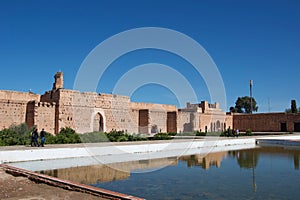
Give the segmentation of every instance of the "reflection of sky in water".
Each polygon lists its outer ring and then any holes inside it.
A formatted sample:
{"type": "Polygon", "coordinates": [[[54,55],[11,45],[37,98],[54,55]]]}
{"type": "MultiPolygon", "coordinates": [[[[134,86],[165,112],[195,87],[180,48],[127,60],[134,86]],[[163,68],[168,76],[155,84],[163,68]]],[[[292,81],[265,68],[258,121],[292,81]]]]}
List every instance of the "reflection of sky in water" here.
{"type": "Polygon", "coordinates": [[[205,159],[201,157],[193,156],[181,158],[178,163],[158,170],[146,173],[132,173],[126,179],[94,184],[93,185],[98,187],[142,197],[149,199],[273,199],[297,199],[300,194],[299,186],[300,182],[299,159],[300,150],[285,150],[282,148],[257,148],[253,150],[246,150],[232,151],[225,155],[213,155],[209,158],[205,159]],[[216,161],[220,158],[220,164],[216,161]]]}

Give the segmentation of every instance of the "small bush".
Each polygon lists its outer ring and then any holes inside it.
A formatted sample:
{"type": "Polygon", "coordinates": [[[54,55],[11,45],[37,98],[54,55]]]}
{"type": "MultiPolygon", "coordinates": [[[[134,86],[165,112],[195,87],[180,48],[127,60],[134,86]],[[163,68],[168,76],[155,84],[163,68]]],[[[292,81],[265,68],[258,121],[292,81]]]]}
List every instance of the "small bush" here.
{"type": "Polygon", "coordinates": [[[45,144],[57,144],[57,140],[56,137],[57,139],[56,135],[52,135],[52,134],[46,132],[45,137],[45,144]]]}
{"type": "Polygon", "coordinates": [[[5,144],[0,137],[0,146],[5,146],[5,144]]]}
{"type": "Polygon", "coordinates": [[[179,134],[175,132],[169,132],[168,135],[171,136],[177,136],[179,134]]]}
{"type": "Polygon", "coordinates": [[[169,140],[173,138],[167,134],[169,133],[158,133],[154,135],[151,139],[152,140],[169,140]]]}
{"type": "Polygon", "coordinates": [[[128,141],[143,141],[148,140],[147,136],[143,134],[131,134],[133,135],[129,134],[126,134],[128,138],[128,141]]]}
{"type": "Polygon", "coordinates": [[[227,130],[224,130],[226,131],[222,131],[220,134],[220,137],[226,137],[227,135],[227,130]]]}
{"type": "Polygon", "coordinates": [[[122,135],[116,139],[117,142],[121,142],[128,141],[128,139],[127,135],[122,135]]]}
{"type": "Polygon", "coordinates": [[[145,135],[141,134],[132,134],[125,133],[122,131],[115,131],[115,130],[108,133],[105,133],[110,142],[116,142],[133,141],[141,141],[148,140],[148,139],[145,135]]]}
{"type": "Polygon", "coordinates": [[[68,144],[77,143],[81,143],[81,140],[79,135],[72,129],[68,127],[66,128],[62,128],[58,134],[57,135],[53,135],[49,133],[46,132],[45,136],[46,140],[45,139],[45,144],[68,144]]]}
{"type": "Polygon", "coordinates": [[[253,134],[252,135],[252,130],[251,129],[247,129],[245,135],[248,136],[252,136],[253,134]]]}
{"type": "Polygon", "coordinates": [[[197,131],[196,134],[196,136],[206,136],[208,134],[204,132],[197,131]]]}
{"type": "Polygon", "coordinates": [[[1,131],[0,132],[0,144],[1,146],[20,145],[25,145],[30,143],[30,139],[29,134],[30,129],[28,129],[26,124],[24,122],[23,124],[17,125],[13,125],[8,128],[4,129],[1,131]]]}
{"type": "MultiPolygon", "coordinates": [[[[120,131],[112,131],[106,134],[109,140],[109,141],[114,142],[119,142],[120,140],[119,138],[123,136],[124,136],[124,132],[120,131]]],[[[126,139],[123,137],[122,141],[123,141],[126,139]]]]}
{"type": "Polygon", "coordinates": [[[72,129],[68,127],[66,128],[62,128],[59,133],[59,134],[56,135],[56,143],[59,144],[81,143],[80,135],[76,134],[75,130],[72,129]]]}

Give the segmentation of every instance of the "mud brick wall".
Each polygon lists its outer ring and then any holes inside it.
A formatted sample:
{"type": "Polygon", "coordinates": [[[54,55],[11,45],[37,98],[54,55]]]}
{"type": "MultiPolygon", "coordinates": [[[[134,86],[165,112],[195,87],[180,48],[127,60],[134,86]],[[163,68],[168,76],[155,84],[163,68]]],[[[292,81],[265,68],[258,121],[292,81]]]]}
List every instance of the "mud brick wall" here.
{"type": "Polygon", "coordinates": [[[177,112],[167,112],[167,132],[170,132],[177,133],[177,112]]]}
{"type": "MultiPolygon", "coordinates": [[[[170,112],[177,112],[177,107],[173,105],[157,104],[147,103],[143,103],[131,102],[131,109],[136,113],[138,112],[138,118],[136,118],[136,115],[132,118],[135,120],[138,119],[138,126],[139,124],[138,131],[141,133],[152,134],[160,132],[167,132],[167,113],[170,112]],[[143,112],[147,112],[147,116],[145,113],[143,112]]],[[[173,123],[177,124],[177,120],[173,123]]],[[[176,129],[176,125],[175,128],[173,129],[176,129]]]]}
{"type": "Polygon", "coordinates": [[[54,133],[58,133],[61,128],[69,127],[80,133],[99,131],[99,130],[108,132],[112,130],[125,131],[129,133],[147,133],[168,132],[166,131],[177,132],[184,131],[189,132],[197,130],[205,130],[206,125],[209,131],[217,129],[214,123],[223,124],[232,124],[232,117],[225,117],[225,113],[220,110],[218,104],[209,104],[205,101],[200,104],[188,104],[187,108],[179,111],[176,106],[172,105],[131,102],[129,97],[125,96],[109,94],[98,94],[94,92],[83,92],[72,90],[62,89],[61,86],[57,89],[45,92],[42,96],[30,93],[9,91],[0,91],[0,108],[1,118],[0,128],[7,128],[13,124],[17,125],[26,122],[29,127],[36,125],[39,129],[45,128],[47,132],[54,133]],[[147,111],[147,115],[140,114],[145,110],[147,111]]]}
{"type": "Polygon", "coordinates": [[[35,102],[37,101],[31,101],[27,103],[26,112],[26,122],[28,128],[29,126],[29,128],[35,125],[35,102]]]}
{"type": "Polygon", "coordinates": [[[146,110],[144,109],[153,110],[164,110],[165,112],[169,112],[176,111],[177,113],[177,107],[173,105],[160,104],[148,103],[132,102],[130,102],[131,108],[137,110],[146,110]]]}
{"type": "Polygon", "coordinates": [[[166,110],[150,110],[149,113],[149,127],[151,129],[147,132],[154,134],[160,132],[167,132],[167,112],[164,111],[166,110]]]}
{"type": "Polygon", "coordinates": [[[226,114],[225,119],[225,127],[224,125],[225,129],[226,129],[230,128],[228,127],[233,128],[234,127],[233,120],[233,115],[231,113],[227,113],[229,114],[226,114]]]}
{"type": "Polygon", "coordinates": [[[58,117],[57,121],[58,129],[69,127],[75,130],[76,132],[81,133],[88,132],[92,132],[92,115],[95,107],[94,96],[98,95],[95,93],[81,93],[78,91],[60,89],[58,92],[59,100],[56,113],[58,117]]]}
{"type": "Polygon", "coordinates": [[[29,102],[24,101],[4,100],[0,100],[0,116],[1,126],[0,128],[2,129],[10,127],[12,125],[18,125],[26,122],[26,115],[27,103],[29,102]]]}
{"type": "Polygon", "coordinates": [[[195,116],[194,112],[184,111],[180,110],[182,111],[178,111],[177,127],[177,131],[180,132],[192,132],[194,129],[194,120],[195,116]]]}
{"type": "Polygon", "coordinates": [[[136,134],[140,133],[139,130],[139,110],[132,109],[131,108],[129,112],[130,114],[130,129],[127,130],[129,131],[127,132],[136,134]]]}
{"type": "Polygon", "coordinates": [[[207,132],[221,132],[227,128],[224,127],[231,126],[232,128],[232,124],[230,124],[230,118],[233,118],[230,116],[226,116],[225,113],[220,114],[219,112],[215,114],[211,114],[205,113],[200,114],[200,128],[204,133],[207,127],[207,132]],[[229,121],[226,121],[227,120],[229,121]]]}
{"type": "MultiPolygon", "coordinates": [[[[54,77],[55,81],[52,90],[46,92],[42,95],[34,94],[30,92],[0,91],[0,128],[6,128],[14,124],[17,125],[26,122],[29,127],[36,125],[39,129],[45,128],[47,132],[54,133],[58,133],[61,128],[69,127],[80,133],[99,131],[104,131],[108,132],[112,130],[125,131],[129,133],[138,133],[142,132],[146,134],[171,131],[172,132],[204,130],[206,126],[216,128],[214,123],[223,124],[232,124],[232,116],[226,117],[224,112],[220,109],[218,103],[213,104],[203,101],[199,104],[193,104],[187,103],[187,107],[178,111],[177,107],[173,105],[131,102],[129,97],[125,96],[110,94],[98,94],[95,92],[82,92],[73,90],[63,89],[63,72],[57,72],[54,77]]],[[[292,124],[286,125],[290,128],[292,124]]]]}
{"type": "Polygon", "coordinates": [[[27,101],[25,102],[34,101],[39,101],[40,99],[40,95],[31,93],[29,92],[24,92],[10,91],[0,90],[0,99],[2,100],[6,100],[23,101],[27,101]]]}
{"type": "Polygon", "coordinates": [[[94,92],[84,92],[82,93],[78,91],[60,89],[59,92],[59,101],[58,110],[59,120],[58,118],[59,129],[65,127],[70,127],[75,129],[79,133],[98,131],[93,129],[93,123],[97,123],[93,120],[97,114],[101,115],[103,119],[103,131],[108,132],[112,130],[125,131],[132,133],[137,133],[137,123],[136,112],[131,109],[129,97],[107,94],[98,94],[94,92]]]}
{"type": "Polygon", "coordinates": [[[55,91],[48,91],[46,92],[42,95],[41,96],[40,101],[43,102],[47,102],[51,103],[53,102],[58,103],[60,98],[59,94],[60,94],[59,90],[55,91]]]}
{"type": "Polygon", "coordinates": [[[31,101],[39,101],[40,97],[40,95],[33,94],[28,92],[3,91],[2,91],[0,91],[0,129],[8,128],[12,125],[18,125],[26,122],[26,120],[27,104],[31,101]]]}
{"type": "Polygon", "coordinates": [[[139,110],[138,117],[138,131],[139,133],[148,134],[149,132],[149,110],[147,109],[142,109],[144,110],[139,110]]]}
{"type": "Polygon", "coordinates": [[[208,113],[194,112],[194,111],[182,109],[178,111],[177,123],[178,123],[177,127],[177,131],[180,132],[187,132],[200,131],[205,132],[207,129],[207,132],[219,132],[223,131],[225,126],[227,127],[230,126],[232,127],[232,116],[228,115],[230,116],[225,115],[225,113],[221,113],[217,112],[216,114],[208,113]]]}
{"type": "Polygon", "coordinates": [[[53,134],[55,133],[55,103],[40,102],[36,102],[35,104],[34,113],[34,122],[39,130],[40,131],[44,128],[46,132],[53,134]]]}
{"type": "Polygon", "coordinates": [[[285,130],[281,130],[281,125],[282,123],[286,123],[286,131],[292,132],[298,130],[295,130],[295,123],[300,123],[300,114],[278,113],[263,113],[259,114],[234,114],[233,117],[233,124],[234,128],[237,128],[242,131],[247,131],[245,130],[250,129],[255,132],[280,132],[285,130]]]}

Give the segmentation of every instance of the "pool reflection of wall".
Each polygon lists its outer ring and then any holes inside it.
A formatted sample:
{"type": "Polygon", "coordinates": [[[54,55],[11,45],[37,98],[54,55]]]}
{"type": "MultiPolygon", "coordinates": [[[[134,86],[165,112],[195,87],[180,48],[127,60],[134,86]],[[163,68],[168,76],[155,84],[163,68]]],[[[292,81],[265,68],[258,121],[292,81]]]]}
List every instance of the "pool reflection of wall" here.
{"type": "Polygon", "coordinates": [[[104,165],[95,165],[89,166],[75,167],[63,169],[49,170],[40,172],[52,176],[57,177],[62,179],[69,180],[77,182],[84,184],[90,184],[100,182],[107,182],[115,180],[121,180],[129,178],[131,171],[138,170],[144,170],[163,167],[171,165],[177,165],[177,157],[172,157],[170,158],[166,158],[147,160],[133,161],[129,162],[115,163],[104,165]]]}
{"type": "Polygon", "coordinates": [[[256,168],[259,162],[259,157],[263,155],[272,155],[276,154],[278,156],[288,157],[293,160],[295,170],[299,170],[300,149],[288,149],[277,147],[262,147],[264,148],[259,148],[239,150],[234,151],[222,152],[210,153],[206,155],[200,155],[202,154],[195,155],[183,156],[178,159],[186,162],[188,167],[199,166],[204,169],[208,169],[213,166],[220,168],[222,160],[227,156],[231,156],[231,157],[235,158],[240,168],[251,169],[256,168]]]}
{"type": "Polygon", "coordinates": [[[188,162],[187,163],[188,167],[196,166],[200,166],[204,169],[208,169],[212,166],[216,166],[218,169],[221,165],[221,161],[227,156],[227,152],[218,152],[216,153],[210,153],[206,155],[202,155],[200,154],[196,155],[184,156],[180,157],[179,160],[188,162]]]}
{"type": "Polygon", "coordinates": [[[272,147],[268,146],[270,147],[266,147],[251,149],[240,150],[234,151],[229,151],[228,154],[236,159],[238,163],[241,168],[251,169],[252,167],[256,168],[259,162],[259,160],[260,156],[267,155],[272,155],[276,154],[277,156],[281,156],[285,158],[293,159],[294,168],[295,170],[299,170],[299,165],[300,149],[289,149],[285,147],[281,147],[275,146],[277,147],[272,147]]]}
{"type": "Polygon", "coordinates": [[[299,160],[300,154],[298,153],[294,153],[293,157],[294,161],[294,166],[295,170],[299,170],[299,160]]]}
{"type": "Polygon", "coordinates": [[[188,167],[200,167],[206,170],[213,166],[220,168],[222,160],[228,156],[234,158],[240,167],[249,170],[254,170],[258,166],[260,157],[266,155],[271,158],[276,153],[276,157],[281,156],[286,159],[286,158],[293,159],[294,169],[299,171],[299,165],[300,149],[286,149],[278,147],[264,147],[260,148],[241,150],[211,153],[204,155],[199,154],[195,155],[183,156],[179,158],[175,157],[154,159],[150,160],[145,160],[126,162],[109,164],[107,165],[95,165],[91,166],[75,167],[64,169],[50,170],[40,172],[52,176],[85,184],[90,184],[102,182],[109,182],[115,180],[120,180],[129,179],[131,171],[150,171],[172,165],[177,165],[179,161],[186,162],[188,167]]]}

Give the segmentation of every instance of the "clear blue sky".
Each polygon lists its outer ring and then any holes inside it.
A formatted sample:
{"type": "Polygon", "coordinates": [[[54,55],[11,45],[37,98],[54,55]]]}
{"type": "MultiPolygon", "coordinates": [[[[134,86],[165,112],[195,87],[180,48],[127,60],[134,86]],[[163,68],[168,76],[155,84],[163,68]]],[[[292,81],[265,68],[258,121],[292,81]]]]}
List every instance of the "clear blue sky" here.
{"type": "MultiPolygon", "coordinates": [[[[283,111],[290,106],[291,99],[296,99],[299,107],[300,103],[300,94],[299,90],[300,82],[300,1],[237,1],[203,1],[199,0],[191,1],[113,1],[81,1],[77,0],[45,1],[0,0],[0,61],[1,71],[0,90],[32,91],[41,94],[52,88],[53,76],[59,70],[63,71],[65,76],[65,88],[72,88],[76,74],[81,64],[90,51],[103,41],[113,35],[129,29],[143,27],[162,27],[171,29],[184,33],[202,45],[214,60],[223,78],[227,96],[227,107],[233,106],[238,96],[249,95],[249,79],[254,80],[253,93],[259,107],[259,112],[278,111],[283,111]]],[[[125,72],[120,66],[127,66],[127,70],[137,64],[153,62],[175,65],[180,62],[177,57],[161,51],[149,50],[129,54],[116,61],[98,87],[98,92],[110,93],[113,87],[113,83],[125,72]]],[[[154,85],[147,85],[137,90],[131,98],[135,101],[143,101],[176,104],[167,89],[154,85]],[[158,94],[153,96],[153,90],[158,94]]],[[[196,90],[199,99],[210,100],[203,82],[200,77],[199,86],[196,90]]],[[[193,71],[183,71],[182,75],[193,76],[193,71]]],[[[199,80],[191,78],[194,82],[199,80]]]]}

